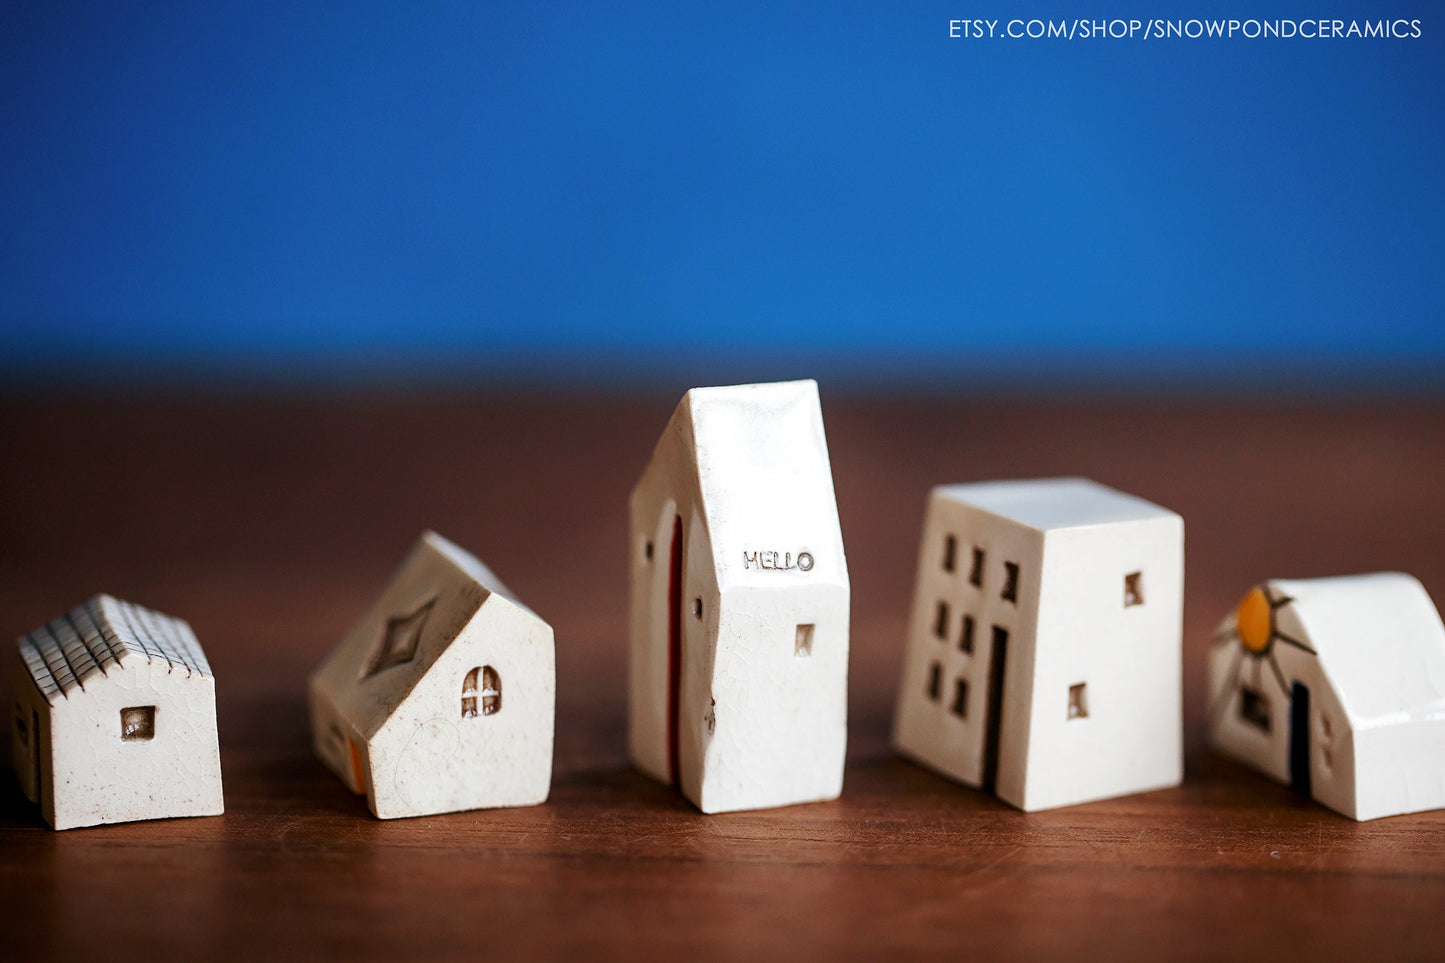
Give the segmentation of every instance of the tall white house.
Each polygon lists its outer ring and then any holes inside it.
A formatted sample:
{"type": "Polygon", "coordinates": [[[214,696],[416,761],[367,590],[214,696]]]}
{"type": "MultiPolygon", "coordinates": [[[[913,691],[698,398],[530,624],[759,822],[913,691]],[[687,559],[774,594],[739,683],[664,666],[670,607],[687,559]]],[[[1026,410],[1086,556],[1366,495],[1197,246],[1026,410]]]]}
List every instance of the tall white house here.
{"type": "Polygon", "coordinates": [[[646,774],[677,787],[704,813],[753,809],[836,798],[841,790],[845,749],[850,588],[817,387],[812,381],[691,389],[677,407],[631,497],[629,696],[629,749],[632,760],[646,774]]]}
{"type": "Polygon", "coordinates": [[[893,733],[896,750],[950,778],[991,793],[1022,810],[1033,811],[1172,786],[1182,779],[1181,645],[1183,580],[1183,522],[1179,515],[1147,501],[1078,477],[937,486],[929,495],[893,733]]]}
{"type": "Polygon", "coordinates": [[[1445,807],[1445,625],[1424,588],[1416,579],[1401,572],[1300,580],[1272,580],[1252,589],[1218,628],[1210,661],[1210,739],[1213,747],[1345,815],[1360,820],[1445,807]]]}

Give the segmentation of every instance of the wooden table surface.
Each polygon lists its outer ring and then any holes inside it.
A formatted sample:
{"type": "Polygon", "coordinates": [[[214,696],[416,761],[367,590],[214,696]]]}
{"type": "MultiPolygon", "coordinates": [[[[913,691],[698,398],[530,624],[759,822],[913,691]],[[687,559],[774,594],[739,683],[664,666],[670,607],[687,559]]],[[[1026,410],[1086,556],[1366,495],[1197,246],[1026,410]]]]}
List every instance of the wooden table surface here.
{"type": "Polygon", "coordinates": [[[1445,602],[1445,405],[1429,403],[1207,403],[907,399],[836,394],[824,386],[824,407],[853,588],[849,765],[838,802],[709,817],[629,768],[625,756],[626,495],[677,400],[671,396],[503,394],[8,397],[0,402],[0,632],[10,639],[101,590],[189,619],[217,672],[225,816],[49,832],[9,778],[0,780],[0,955],[12,958],[153,959],[195,955],[241,958],[880,958],[1435,958],[1445,957],[1445,811],[1356,824],[1204,750],[1204,654],[1211,628],[1249,586],[1263,579],[1403,568],[1445,602]],[[936,482],[1081,473],[1160,502],[1186,517],[1185,693],[1186,779],[1179,789],[1027,815],[892,756],[887,743],[925,493],[936,482]],[[310,754],[303,680],[371,601],[419,531],[431,526],[478,554],[557,630],[558,710],[553,795],[540,807],[381,822],[310,754]]]}

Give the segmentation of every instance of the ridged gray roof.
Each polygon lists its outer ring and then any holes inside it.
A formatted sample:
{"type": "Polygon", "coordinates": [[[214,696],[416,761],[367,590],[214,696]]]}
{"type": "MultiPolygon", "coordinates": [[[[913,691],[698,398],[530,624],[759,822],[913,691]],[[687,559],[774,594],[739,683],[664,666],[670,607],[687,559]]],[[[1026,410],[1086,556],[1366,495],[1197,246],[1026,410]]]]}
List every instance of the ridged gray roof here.
{"type": "Polygon", "coordinates": [[[48,701],[54,703],[57,697],[67,698],[104,677],[111,667],[123,665],[129,659],[142,658],[153,664],[165,664],[169,671],[184,671],[188,675],[212,676],[210,667],[194,633],[185,621],[102,594],[19,639],[19,650],[33,680],[48,701]]]}

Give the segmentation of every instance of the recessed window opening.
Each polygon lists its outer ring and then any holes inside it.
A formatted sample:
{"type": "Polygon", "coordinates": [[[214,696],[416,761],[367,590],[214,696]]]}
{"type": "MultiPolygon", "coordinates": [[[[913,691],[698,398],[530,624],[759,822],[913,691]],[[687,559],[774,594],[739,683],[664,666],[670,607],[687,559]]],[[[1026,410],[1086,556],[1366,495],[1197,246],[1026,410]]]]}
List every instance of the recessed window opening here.
{"type": "Polygon", "coordinates": [[[794,657],[810,657],[812,648],[815,624],[799,624],[796,628],[794,657]]]}
{"type": "Polygon", "coordinates": [[[1262,731],[1267,733],[1272,730],[1270,704],[1260,691],[1247,687],[1242,687],[1240,692],[1239,713],[1241,718],[1262,731]]]}
{"type": "Polygon", "coordinates": [[[154,739],[156,706],[126,707],[120,710],[122,735],[123,741],[140,741],[154,739]]]}
{"type": "Polygon", "coordinates": [[[949,607],[947,602],[939,601],[937,605],[934,633],[938,639],[946,640],[948,632],[949,614],[949,607]]]}
{"type": "Polygon", "coordinates": [[[930,699],[937,701],[941,698],[942,672],[941,663],[935,662],[931,664],[927,691],[930,699]]]}
{"type": "Polygon", "coordinates": [[[1142,587],[1142,572],[1134,572],[1126,575],[1124,585],[1124,603],[1125,607],[1140,605],[1144,604],[1144,597],[1142,587]]]}
{"type": "Polygon", "coordinates": [[[944,553],[943,566],[944,571],[951,572],[955,571],[956,559],[957,540],[955,536],[950,534],[946,536],[944,553]]]}
{"type": "Polygon", "coordinates": [[[972,615],[965,614],[963,618],[960,648],[964,653],[971,654],[974,650],[974,639],[976,627],[975,620],[972,615]]]}
{"type": "Polygon", "coordinates": [[[1004,600],[1016,603],[1017,599],[1019,568],[1018,564],[1013,562],[1005,562],[1006,578],[1000,597],[1004,600]]]}
{"type": "Polygon", "coordinates": [[[645,543],[644,553],[646,560],[651,561],[654,556],[654,543],[650,540],[645,543]]]}
{"type": "Polygon", "coordinates": [[[961,719],[967,719],[968,695],[968,683],[966,679],[958,678],[955,682],[955,687],[953,699],[950,709],[951,713],[961,719]]]}
{"type": "Polygon", "coordinates": [[[471,669],[465,676],[462,691],[462,718],[473,718],[495,714],[500,710],[502,702],[502,690],[499,674],[492,666],[482,666],[471,669]]]}
{"type": "Polygon", "coordinates": [[[693,613],[696,620],[701,620],[703,616],[703,603],[701,597],[695,597],[693,604],[693,613]]]}
{"type": "Polygon", "coordinates": [[[1088,718],[1088,714],[1086,683],[1079,683],[1070,686],[1069,693],[1067,719],[1072,720],[1088,718]]]}
{"type": "Polygon", "coordinates": [[[985,553],[981,548],[975,547],[972,550],[972,562],[968,580],[970,584],[976,587],[981,587],[985,560],[985,553]]]}

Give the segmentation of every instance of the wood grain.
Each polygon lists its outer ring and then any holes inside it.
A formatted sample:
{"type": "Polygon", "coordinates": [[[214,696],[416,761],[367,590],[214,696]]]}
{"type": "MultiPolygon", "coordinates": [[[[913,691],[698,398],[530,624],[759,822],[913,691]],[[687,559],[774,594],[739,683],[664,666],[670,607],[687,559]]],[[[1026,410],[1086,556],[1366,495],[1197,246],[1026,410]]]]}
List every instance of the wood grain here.
{"type": "Polygon", "coordinates": [[[850,746],[844,797],[833,803],[708,818],[627,767],[624,754],[625,496],[677,399],[668,397],[505,395],[5,398],[0,404],[0,632],[10,639],[101,589],[189,619],[217,673],[227,815],[50,833],[7,778],[0,783],[0,883],[6,957],[54,959],[404,957],[807,959],[950,956],[1029,958],[1440,958],[1445,941],[1445,811],[1356,825],[1202,749],[1203,669],[1209,629],[1249,586],[1264,578],[1403,568],[1445,602],[1445,411],[1433,404],[1151,404],[1078,400],[994,403],[832,395],[823,399],[854,592],[850,746]],[[1186,784],[1178,789],[1027,816],[891,756],[886,744],[925,492],[935,482],[1078,473],[1137,492],[1186,516],[1186,784]],[[560,679],[554,792],[545,806],[381,823],[309,754],[303,679],[370,602],[421,528],[432,526],[477,553],[556,628],[560,679]]]}

